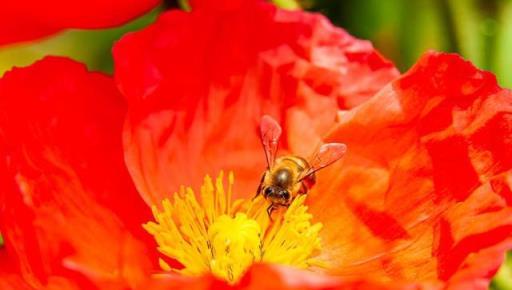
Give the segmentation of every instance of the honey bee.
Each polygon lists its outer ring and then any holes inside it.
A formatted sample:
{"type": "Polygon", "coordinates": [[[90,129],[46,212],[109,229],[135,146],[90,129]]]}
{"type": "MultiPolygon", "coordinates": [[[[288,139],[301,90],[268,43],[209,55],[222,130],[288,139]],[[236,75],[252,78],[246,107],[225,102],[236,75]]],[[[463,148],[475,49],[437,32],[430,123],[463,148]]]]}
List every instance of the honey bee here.
{"type": "Polygon", "coordinates": [[[271,203],[267,209],[270,219],[273,211],[280,207],[288,207],[297,195],[301,194],[305,194],[314,186],[316,179],[315,174],[317,171],[330,165],[341,158],[346,153],[346,145],[339,143],[330,143],[322,145],[309,161],[299,156],[287,155],[276,158],[277,148],[282,131],[280,125],[271,117],[266,115],[261,118],[260,128],[261,140],[265,153],[267,164],[267,168],[262,176],[255,198],[261,194],[267,200],[271,203]]]}

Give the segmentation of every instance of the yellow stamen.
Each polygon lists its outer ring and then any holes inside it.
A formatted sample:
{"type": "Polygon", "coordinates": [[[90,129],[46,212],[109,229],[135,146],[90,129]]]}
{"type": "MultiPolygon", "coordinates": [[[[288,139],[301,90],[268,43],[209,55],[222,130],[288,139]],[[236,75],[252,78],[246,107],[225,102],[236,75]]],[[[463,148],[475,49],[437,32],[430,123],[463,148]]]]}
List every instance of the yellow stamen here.
{"type": "Polygon", "coordinates": [[[311,224],[312,215],[307,212],[307,208],[304,204],[305,196],[297,196],[284,214],[273,214],[274,222],[270,221],[266,209],[270,203],[261,197],[255,199],[231,201],[234,178],[232,173],[229,174],[227,195],[224,188],[222,171],[214,183],[210,177],[206,176],[200,192],[200,204],[192,189],[182,187],[172,203],[169,199],[164,199],[159,209],[155,204],[152,208],[155,221],[142,225],[155,239],[158,245],[158,249],[165,257],[176,260],[183,265],[183,269],[174,269],[161,258],[159,264],[163,271],[173,271],[188,275],[199,275],[209,272],[231,283],[236,283],[252,263],[261,262],[281,264],[304,268],[308,268],[316,265],[313,257],[320,249],[320,241],[318,234],[322,227],[321,223],[311,224]]]}

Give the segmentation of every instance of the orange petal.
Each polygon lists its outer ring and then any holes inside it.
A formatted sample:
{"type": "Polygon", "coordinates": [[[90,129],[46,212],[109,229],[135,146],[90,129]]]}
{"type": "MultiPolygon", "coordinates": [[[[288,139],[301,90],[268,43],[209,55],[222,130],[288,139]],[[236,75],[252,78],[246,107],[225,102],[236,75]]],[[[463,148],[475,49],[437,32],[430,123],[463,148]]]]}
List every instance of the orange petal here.
{"type": "Polygon", "coordinates": [[[347,143],[348,153],[344,162],[320,173],[318,186],[309,199],[314,216],[324,224],[325,257],[334,265],[331,272],[341,275],[370,275],[390,280],[421,281],[444,281],[456,289],[484,289],[510,244],[507,240],[512,235],[512,209],[510,205],[510,183],[512,164],[512,95],[510,91],[501,89],[492,74],[477,69],[456,55],[427,52],[409,72],[385,88],[372,99],[354,110],[340,113],[337,127],[326,140],[347,143]]]}

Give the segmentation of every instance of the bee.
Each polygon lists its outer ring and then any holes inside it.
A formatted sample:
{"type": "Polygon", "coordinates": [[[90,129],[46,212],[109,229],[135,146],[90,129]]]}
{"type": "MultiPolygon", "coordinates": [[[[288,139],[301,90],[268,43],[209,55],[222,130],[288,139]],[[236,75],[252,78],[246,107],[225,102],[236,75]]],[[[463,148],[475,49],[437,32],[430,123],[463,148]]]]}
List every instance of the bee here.
{"type": "Polygon", "coordinates": [[[307,194],[314,184],[316,180],[315,173],[319,170],[325,168],[341,158],[346,153],[346,145],[339,143],[330,143],[322,145],[309,161],[299,156],[291,155],[287,155],[276,158],[279,140],[282,130],[279,124],[271,117],[267,115],[262,117],[260,124],[260,136],[264,151],[267,163],[267,167],[262,176],[255,198],[261,194],[270,204],[266,210],[271,219],[272,212],[280,207],[288,207],[298,194],[307,194]]]}

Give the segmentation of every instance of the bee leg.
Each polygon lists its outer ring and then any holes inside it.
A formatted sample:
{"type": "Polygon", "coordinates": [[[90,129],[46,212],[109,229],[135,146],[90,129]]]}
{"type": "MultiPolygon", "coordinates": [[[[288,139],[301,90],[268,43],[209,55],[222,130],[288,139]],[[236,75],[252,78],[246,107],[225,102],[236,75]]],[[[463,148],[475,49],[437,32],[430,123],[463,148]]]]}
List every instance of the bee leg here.
{"type": "Polygon", "coordinates": [[[261,193],[263,188],[263,183],[265,176],[265,174],[263,174],[258,187],[256,195],[252,198],[252,201],[258,197],[261,193]]]}
{"type": "Polygon", "coordinates": [[[262,188],[262,184],[260,184],[257,190],[257,192],[256,194],[252,199],[253,202],[261,193],[262,188]]]}
{"type": "Polygon", "coordinates": [[[267,209],[267,213],[269,217],[270,221],[273,221],[272,217],[272,213],[275,209],[274,204],[270,204],[272,205],[269,205],[267,209]]]}

